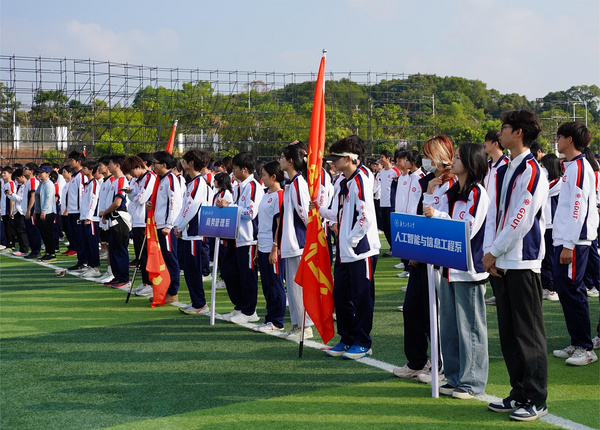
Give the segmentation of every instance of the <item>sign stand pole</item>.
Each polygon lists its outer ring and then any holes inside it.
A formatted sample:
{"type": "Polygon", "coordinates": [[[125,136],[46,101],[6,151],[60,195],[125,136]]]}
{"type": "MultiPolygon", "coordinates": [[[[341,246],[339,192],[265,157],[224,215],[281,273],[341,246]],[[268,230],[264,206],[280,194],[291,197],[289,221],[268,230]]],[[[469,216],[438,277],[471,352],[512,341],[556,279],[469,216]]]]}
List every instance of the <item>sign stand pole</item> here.
{"type": "Polygon", "coordinates": [[[215,314],[216,292],[216,287],[217,279],[216,281],[218,266],[218,258],[219,254],[220,238],[216,237],[215,239],[215,243],[213,259],[212,283],[211,288],[211,295],[210,318],[210,325],[215,325],[215,314]]]}
{"type": "Polygon", "coordinates": [[[437,303],[434,273],[434,266],[431,264],[427,264],[429,299],[430,329],[431,360],[432,392],[432,398],[439,398],[439,384],[438,375],[439,371],[438,366],[439,361],[438,340],[437,304],[437,303]]]}

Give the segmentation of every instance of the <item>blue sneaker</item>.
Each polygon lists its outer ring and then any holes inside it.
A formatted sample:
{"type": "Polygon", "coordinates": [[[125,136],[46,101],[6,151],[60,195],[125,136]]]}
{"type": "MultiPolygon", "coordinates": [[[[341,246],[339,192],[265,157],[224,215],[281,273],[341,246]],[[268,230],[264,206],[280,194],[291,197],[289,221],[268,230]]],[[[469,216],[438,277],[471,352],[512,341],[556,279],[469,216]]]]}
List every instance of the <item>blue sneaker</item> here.
{"type": "Polygon", "coordinates": [[[326,351],[326,354],[333,357],[339,357],[343,355],[344,353],[350,349],[350,345],[345,344],[340,342],[335,346],[326,351]]]}
{"type": "Polygon", "coordinates": [[[369,357],[372,353],[372,349],[356,345],[352,345],[347,351],[342,354],[342,357],[346,359],[354,359],[354,360],[366,357],[369,357]]]}

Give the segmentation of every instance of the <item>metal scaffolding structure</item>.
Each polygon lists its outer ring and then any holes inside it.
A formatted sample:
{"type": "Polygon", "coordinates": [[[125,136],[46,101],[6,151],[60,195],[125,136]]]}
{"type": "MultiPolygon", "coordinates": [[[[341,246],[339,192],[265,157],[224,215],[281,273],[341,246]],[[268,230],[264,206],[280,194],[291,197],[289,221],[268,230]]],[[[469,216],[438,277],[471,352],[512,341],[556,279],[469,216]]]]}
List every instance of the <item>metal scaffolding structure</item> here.
{"type": "MultiPolygon", "coordinates": [[[[116,152],[132,153],[155,150],[166,143],[173,121],[178,120],[178,147],[180,151],[197,146],[204,147],[217,156],[230,155],[241,150],[251,150],[263,158],[278,155],[281,148],[291,141],[308,139],[316,73],[286,73],[163,68],[104,61],[10,56],[1,55],[0,60],[0,156],[7,159],[39,159],[50,151],[58,151],[57,156],[73,148],[87,148],[87,152],[94,155],[116,152]]],[[[329,72],[326,77],[327,144],[354,132],[366,140],[370,153],[401,146],[418,147],[435,133],[435,88],[422,82],[419,75],[367,72],[329,72]]]]}

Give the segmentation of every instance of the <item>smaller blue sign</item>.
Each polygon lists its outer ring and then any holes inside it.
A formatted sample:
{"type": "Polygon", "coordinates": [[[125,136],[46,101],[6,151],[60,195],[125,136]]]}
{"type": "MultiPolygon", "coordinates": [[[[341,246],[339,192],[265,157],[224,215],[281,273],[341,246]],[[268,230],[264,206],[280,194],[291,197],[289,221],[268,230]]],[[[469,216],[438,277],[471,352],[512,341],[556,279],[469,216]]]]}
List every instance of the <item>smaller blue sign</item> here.
{"type": "Polygon", "coordinates": [[[237,237],[240,215],[240,207],[224,207],[220,208],[215,206],[202,206],[200,210],[199,233],[200,236],[213,237],[217,237],[223,239],[236,239],[237,237]]]}
{"type": "Polygon", "coordinates": [[[435,218],[428,218],[424,216],[392,213],[391,217],[392,243],[392,256],[464,271],[469,270],[472,265],[470,254],[469,226],[466,222],[449,219],[435,218]]]}

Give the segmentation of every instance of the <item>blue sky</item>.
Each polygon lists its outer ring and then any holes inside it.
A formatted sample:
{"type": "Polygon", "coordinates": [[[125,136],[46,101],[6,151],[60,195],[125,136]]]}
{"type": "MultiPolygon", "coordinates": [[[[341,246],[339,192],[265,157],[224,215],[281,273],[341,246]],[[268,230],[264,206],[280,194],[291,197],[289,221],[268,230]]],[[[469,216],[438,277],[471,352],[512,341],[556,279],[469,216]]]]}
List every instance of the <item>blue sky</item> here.
{"type": "Polygon", "coordinates": [[[4,55],[91,59],[164,67],[287,72],[317,72],[322,47],[328,50],[327,71],[423,73],[479,79],[503,93],[520,93],[532,99],[576,85],[600,84],[600,3],[596,0],[437,0],[251,0],[175,1],[111,0],[0,0],[0,52],[4,55]]]}

